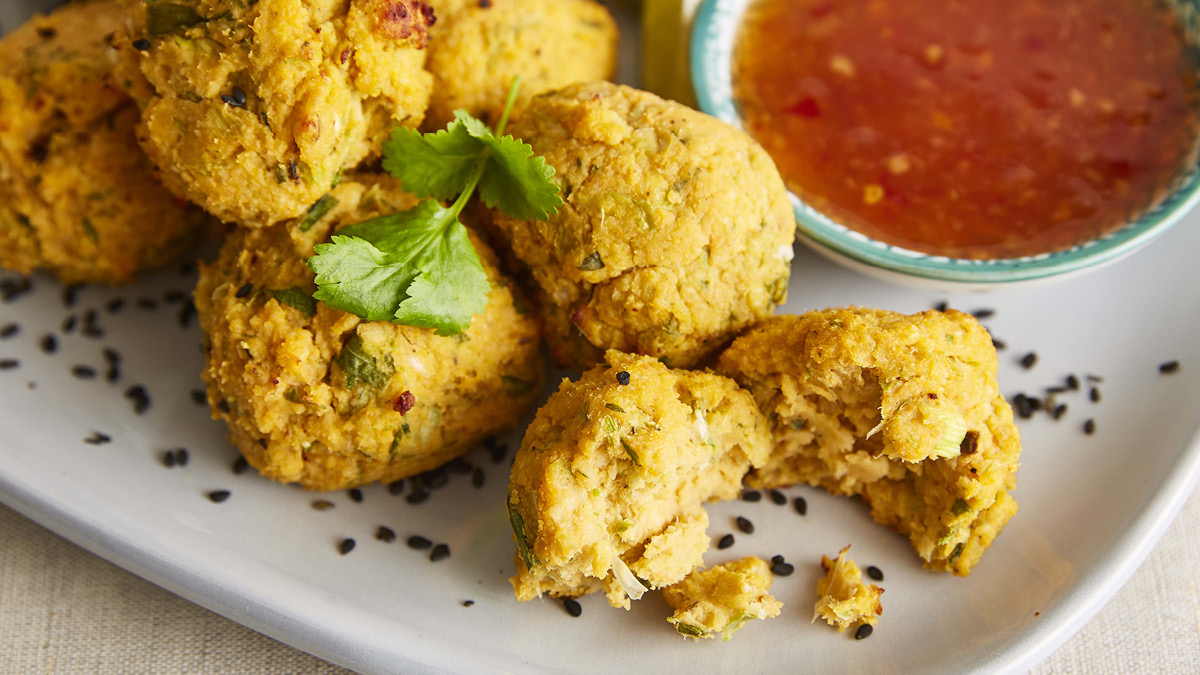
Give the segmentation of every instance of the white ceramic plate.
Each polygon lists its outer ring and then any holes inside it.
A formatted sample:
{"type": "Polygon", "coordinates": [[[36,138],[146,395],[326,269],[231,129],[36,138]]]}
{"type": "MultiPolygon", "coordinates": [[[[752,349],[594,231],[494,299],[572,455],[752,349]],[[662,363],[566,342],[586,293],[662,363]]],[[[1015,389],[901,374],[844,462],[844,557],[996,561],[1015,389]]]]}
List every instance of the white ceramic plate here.
{"type": "MultiPolygon", "coordinates": [[[[1036,392],[1071,373],[1103,375],[1101,403],[1091,403],[1084,392],[1062,396],[1071,408],[1058,423],[1042,415],[1021,424],[1025,448],[1016,496],[1022,509],[968,579],[923,571],[906,540],[871,522],[862,504],[801,487],[787,492],[808,499],[807,517],[767,501],[713,505],[710,535],[734,532],[733,517],[744,514],[758,527],[729,550],[708,552],[708,564],[748,555],[785,555],[797,573],[775,581],[774,594],[785,604],[783,617],[746,626],[730,643],[687,643],[666,625],[667,606],[653,593],[627,613],[609,608],[600,596],[584,598],[581,618],[571,618],[555,600],[515,603],[508,582],[514,549],[502,501],[509,463],[495,464],[482,449],[466,458],[486,472],[482,490],[457,473],[424,504],[412,505],[380,486],[366,487],[362,504],[343,492],[320,496],[229,470],[236,454],[190,392],[200,387],[199,331],[178,325],[179,302],[163,302],[167,291],[189,291],[194,277],[169,269],[124,290],[85,288],[71,310],[62,305],[62,288],[47,276],[36,276],[32,293],[0,306],[0,326],[19,322],[20,332],[0,342],[0,359],[19,359],[20,366],[0,373],[0,499],[63,536],[190,600],[313,654],[362,671],[546,672],[945,672],[1021,670],[1044,658],[1092,616],[1132,574],[1177,512],[1200,474],[1200,269],[1192,252],[1200,249],[1200,214],[1192,214],[1145,252],[1086,278],[988,296],[938,296],[872,281],[798,248],[787,312],[852,303],[912,312],[944,299],[963,309],[994,308],[986,324],[1005,342],[1000,377],[1005,393],[1036,392]],[[885,571],[884,614],[873,636],[861,642],[810,620],[819,558],[849,543],[855,560],[885,571]],[[435,563],[402,543],[412,533],[450,544],[451,558],[435,563]],[[62,333],[63,320],[95,309],[102,338],[62,333]],[[116,348],[123,356],[119,383],[105,383],[103,347],[116,348]],[[153,405],[139,417],[123,393],[138,382],[148,389],[153,405]],[[188,447],[189,465],[168,470],[159,461],[163,449],[188,447]],[[101,378],[80,381],[70,371],[78,363],[99,369],[101,378]],[[43,334],[59,335],[58,353],[47,355],[38,348],[43,334]],[[394,529],[400,540],[389,545],[372,537],[380,524],[394,529]],[[1175,376],[1159,375],[1156,365],[1175,358],[1184,365],[1175,376]],[[1016,360],[1031,349],[1040,356],[1033,370],[1022,370],[1016,360]],[[212,503],[204,494],[222,488],[233,493],[223,504],[212,503]],[[84,443],[95,430],[111,435],[108,445],[84,443]],[[344,536],[358,541],[348,556],[336,550],[344,536]],[[309,504],[325,498],[337,507],[320,513],[309,504]],[[138,307],[140,297],[158,300],[157,311],[138,307]],[[114,298],[127,299],[119,313],[105,309],[114,298]],[[1087,418],[1096,420],[1095,436],[1080,431],[1087,418]]],[[[20,13],[5,3],[0,20],[9,27],[20,13]]]]}

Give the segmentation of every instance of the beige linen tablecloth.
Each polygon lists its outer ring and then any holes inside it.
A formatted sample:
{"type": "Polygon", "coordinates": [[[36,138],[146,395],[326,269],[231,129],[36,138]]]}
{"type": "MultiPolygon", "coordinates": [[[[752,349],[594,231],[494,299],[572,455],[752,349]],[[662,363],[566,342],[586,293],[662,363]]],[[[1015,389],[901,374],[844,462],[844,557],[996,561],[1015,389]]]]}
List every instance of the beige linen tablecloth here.
{"type": "MultiPolygon", "coordinates": [[[[346,671],[284,645],[179,598],[79,548],[0,505],[0,673],[342,673],[346,671]]],[[[1036,669],[1036,673],[1200,673],[1200,507],[1198,492],[1133,579],[1085,628],[1036,669]]]]}

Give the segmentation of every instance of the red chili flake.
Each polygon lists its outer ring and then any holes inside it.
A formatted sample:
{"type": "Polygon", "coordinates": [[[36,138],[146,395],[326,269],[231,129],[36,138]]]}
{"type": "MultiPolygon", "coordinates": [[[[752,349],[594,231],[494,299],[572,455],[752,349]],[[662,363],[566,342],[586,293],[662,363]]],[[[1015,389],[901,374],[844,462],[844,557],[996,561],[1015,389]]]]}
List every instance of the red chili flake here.
{"type": "Polygon", "coordinates": [[[346,47],[339,56],[340,64],[345,65],[347,62],[351,54],[351,47],[346,47]]]}
{"type": "Polygon", "coordinates": [[[409,391],[405,391],[393,402],[393,409],[403,415],[405,414],[413,408],[415,404],[415,396],[409,391]]]}
{"type": "Polygon", "coordinates": [[[794,104],[784,109],[785,113],[807,118],[814,118],[820,116],[821,112],[820,108],[816,100],[811,97],[807,97],[794,104]]]}

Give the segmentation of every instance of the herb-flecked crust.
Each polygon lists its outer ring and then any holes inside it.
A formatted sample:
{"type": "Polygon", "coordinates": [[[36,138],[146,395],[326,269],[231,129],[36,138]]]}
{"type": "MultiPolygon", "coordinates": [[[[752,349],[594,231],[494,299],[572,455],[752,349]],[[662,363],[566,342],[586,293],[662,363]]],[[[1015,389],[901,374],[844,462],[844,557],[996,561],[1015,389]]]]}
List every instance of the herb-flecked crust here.
{"type": "Polygon", "coordinates": [[[435,79],[426,122],[432,128],[440,128],[453,119],[455,110],[462,109],[492,125],[502,114],[512,77],[521,76],[520,102],[542,92],[579,82],[611,79],[616,71],[618,34],[616,24],[606,8],[591,0],[488,0],[434,0],[437,22],[431,29],[427,67],[435,79]]]}
{"type": "Polygon", "coordinates": [[[988,332],[968,313],[929,311],[908,316],[882,310],[847,308],[772,318],[738,338],[720,358],[717,370],[751,391],[770,423],[776,446],[768,463],[748,477],[749,485],[765,488],[804,483],[820,486],[835,494],[859,496],[870,505],[874,519],[908,536],[927,568],[967,575],[1018,508],[1009,493],[1015,486],[1020,450],[1019,432],[996,380],[997,357],[988,332]],[[941,455],[929,454],[952,443],[959,446],[941,455]]]}
{"type": "Polygon", "coordinates": [[[576,85],[535,97],[517,115],[510,132],[529,143],[554,169],[565,204],[547,221],[523,221],[497,215],[494,221],[514,255],[529,269],[551,348],[559,362],[585,367],[598,362],[605,348],[662,358],[670,367],[688,367],[725,346],[739,331],[768,316],[786,297],[795,224],[784,185],[770,157],[747,135],[715,119],[645,92],[604,82],[576,85]]]}
{"type": "Polygon", "coordinates": [[[151,166],[136,142],[137,109],[127,95],[111,84],[106,37],[118,28],[124,15],[116,2],[100,0],[69,4],[48,15],[38,15],[0,39],[0,266],[28,275],[34,268],[47,268],[66,282],[124,283],[141,270],[169,263],[189,248],[206,216],[198,209],[182,204],[155,180],[151,166]]]}
{"type": "Polygon", "coordinates": [[[705,532],[708,522],[703,501],[736,498],[745,472],[765,461],[770,442],[765,422],[750,396],[728,379],[710,373],[670,370],[655,359],[609,351],[604,364],[584,373],[578,381],[565,380],[534,418],[516,455],[509,484],[508,507],[518,549],[513,583],[517,598],[524,602],[546,593],[558,597],[573,597],[603,589],[613,607],[630,607],[629,585],[620,578],[651,589],[672,585],[699,566],[710,541],[705,532]],[[629,373],[628,385],[621,385],[617,373],[629,373]]]}
{"type": "Polygon", "coordinates": [[[307,262],[315,245],[327,241],[336,228],[413,206],[416,200],[402,191],[394,178],[353,174],[328,194],[325,214],[311,224],[303,218],[270,228],[241,229],[230,236],[214,264],[203,266],[194,298],[205,334],[207,360],[204,375],[214,416],[227,423],[231,439],[251,464],[267,477],[316,490],[333,490],[376,481],[388,482],[434,468],[460,455],[483,438],[515,425],[537,396],[542,375],[538,330],[534,317],[522,315],[509,282],[498,273],[494,254],[472,235],[492,286],[486,308],[460,336],[437,336],[434,330],[359,319],[353,315],[301,300],[316,289],[307,262]]]}
{"type": "Polygon", "coordinates": [[[427,106],[432,78],[423,68],[433,10],[421,0],[217,0],[122,0],[129,14],[128,28],[115,36],[113,45],[120,57],[118,80],[137,99],[143,111],[139,139],[169,188],[225,221],[247,226],[262,226],[299,216],[330,188],[339,173],[378,153],[379,144],[396,124],[417,127],[427,106]]]}

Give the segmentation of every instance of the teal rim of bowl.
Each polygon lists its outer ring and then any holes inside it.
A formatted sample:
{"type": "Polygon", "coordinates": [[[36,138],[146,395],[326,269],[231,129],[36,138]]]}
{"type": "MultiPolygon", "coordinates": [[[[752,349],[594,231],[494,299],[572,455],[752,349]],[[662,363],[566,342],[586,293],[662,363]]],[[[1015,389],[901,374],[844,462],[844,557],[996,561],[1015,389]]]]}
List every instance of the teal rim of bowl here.
{"type": "MultiPolygon", "coordinates": [[[[1194,153],[1186,168],[1175,177],[1161,201],[1125,226],[1068,249],[1027,257],[977,260],[932,255],[881,242],[839,224],[789,192],[796,216],[798,231],[818,244],[864,264],[919,277],[944,281],[988,284],[1027,281],[1060,275],[1104,264],[1137,250],[1163,233],[1200,200],[1200,159],[1194,153]]],[[[702,0],[693,21],[689,55],[691,80],[698,104],[702,111],[744,131],[733,93],[733,51],[743,11],[753,0],[702,0]]],[[[1170,3],[1184,15],[1184,25],[1194,29],[1199,0],[1170,3]]]]}

